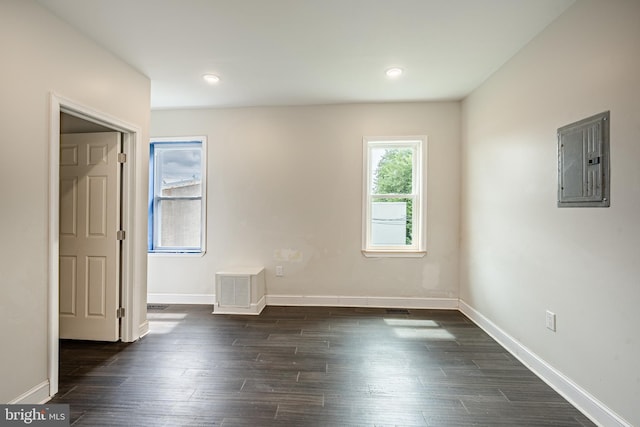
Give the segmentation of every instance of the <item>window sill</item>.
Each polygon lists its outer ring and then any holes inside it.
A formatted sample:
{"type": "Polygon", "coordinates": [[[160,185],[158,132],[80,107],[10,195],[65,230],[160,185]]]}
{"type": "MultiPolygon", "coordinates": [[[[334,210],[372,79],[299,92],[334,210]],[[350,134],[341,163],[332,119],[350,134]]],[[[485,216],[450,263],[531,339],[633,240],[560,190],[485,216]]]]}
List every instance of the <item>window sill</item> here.
{"type": "Polygon", "coordinates": [[[423,257],[428,253],[425,251],[400,251],[378,250],[362,250],[362,252],[365,257],[376,258],[390,257],[401,258],[419,258],[423,257]]]}
{"type": "Polygon", "coordinates": [[[201,252],[148,252],[148,255],[152,257],[181,257],[196,258],[203,257],[206,252],[201,252]]]}

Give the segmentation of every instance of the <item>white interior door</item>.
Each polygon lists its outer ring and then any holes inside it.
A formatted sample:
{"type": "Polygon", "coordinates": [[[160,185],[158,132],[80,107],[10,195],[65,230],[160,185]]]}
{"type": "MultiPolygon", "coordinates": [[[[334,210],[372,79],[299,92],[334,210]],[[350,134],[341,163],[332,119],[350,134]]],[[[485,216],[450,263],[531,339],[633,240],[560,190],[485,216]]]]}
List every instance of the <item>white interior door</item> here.
{"type": "Polygon", "coordinates": [[[104,133],[64,134],[60,136],[60,223],[59,298],[60,338],[107,341],[117,341],[119,337],[119,320],[117,315],[120,288],[119,271],[120,243],[117,235],[120,225],[120,178],[118,158],[121,142],[120,134],[115,132],[104,133]]]}

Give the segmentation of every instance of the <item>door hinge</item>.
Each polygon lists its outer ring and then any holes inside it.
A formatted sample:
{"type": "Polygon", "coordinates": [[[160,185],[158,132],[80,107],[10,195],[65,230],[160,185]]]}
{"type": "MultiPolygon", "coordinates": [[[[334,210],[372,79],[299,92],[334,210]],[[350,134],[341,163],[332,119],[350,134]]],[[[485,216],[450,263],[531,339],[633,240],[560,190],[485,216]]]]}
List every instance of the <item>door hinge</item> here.
{"type": "Polygon", "coordinates": [[[125,308],[123,307],[119,307],[117,310],[116,314],[117,318],[124,318],[125,316],[125,308]]]}
{"type": "Polygon", "coordinates": [[[118,163],[126,163],[127,157],[126,153],[118,153],[117,159],[118,163]]]}
{"type": "Polygon", "coordinates": [[[125,234],[126,234],[124,230],[118,230],[116,236],[118,241],[119,240],[125,240],[125,234]]]}

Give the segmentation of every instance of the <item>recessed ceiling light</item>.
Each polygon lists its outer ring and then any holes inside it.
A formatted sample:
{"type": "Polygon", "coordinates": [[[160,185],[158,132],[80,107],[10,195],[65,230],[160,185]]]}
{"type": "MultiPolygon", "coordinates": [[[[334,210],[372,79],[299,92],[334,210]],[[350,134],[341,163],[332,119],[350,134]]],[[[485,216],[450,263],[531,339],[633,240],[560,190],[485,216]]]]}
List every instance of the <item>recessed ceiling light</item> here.
{"type": "Polygon", "coordinates": [[[392,78],[396,78],[400,76],[403,72],[404,71],[400,68],[398,68],[394,67],[387,70],[386,73],[387,77],[392,78]]]}
{"type": "Polygon", "coordinates": [[[217,75],[211,74],[205,74],[204,76],[203,74],[203,79],[208,83],[213,84],[217,83],[221,80],[220,79],[217,75]]]}

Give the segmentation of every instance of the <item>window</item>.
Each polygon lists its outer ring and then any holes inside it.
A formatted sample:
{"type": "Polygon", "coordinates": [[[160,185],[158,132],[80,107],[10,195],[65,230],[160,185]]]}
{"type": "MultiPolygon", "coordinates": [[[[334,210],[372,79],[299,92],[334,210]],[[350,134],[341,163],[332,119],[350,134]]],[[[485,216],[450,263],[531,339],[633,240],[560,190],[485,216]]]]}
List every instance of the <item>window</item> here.
{"type": "Polygon", "coordinates": [[[206,137],[194,137],[192,138],[160,138],[151,140],[150,149],[149,231],[148,248],[151,253],[205,253],[206,185],[206,137]]]}
{"type": "Polygon", "coordinates": [[[363,253],[368,256],[423,256],[426,250],[423,190],[423,151],[426,151],[426,137],[398,137],[364,138],[363,143],[364,150],[363,209],[363,253]]]}

